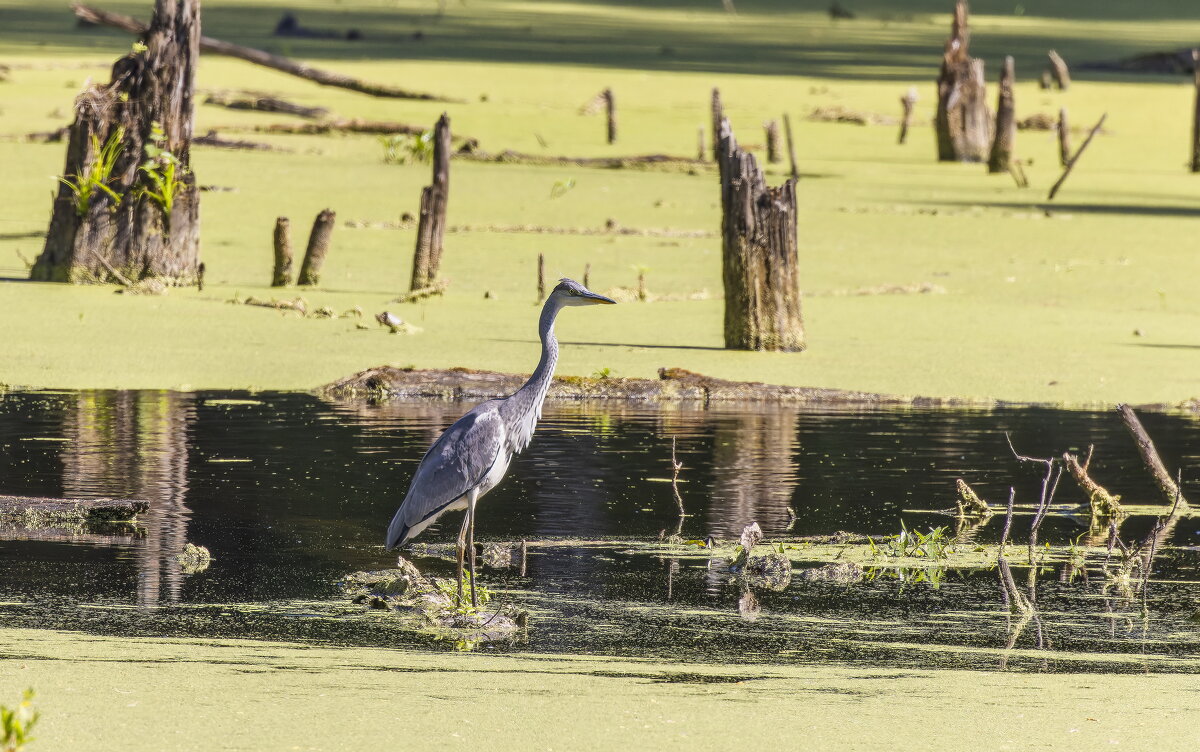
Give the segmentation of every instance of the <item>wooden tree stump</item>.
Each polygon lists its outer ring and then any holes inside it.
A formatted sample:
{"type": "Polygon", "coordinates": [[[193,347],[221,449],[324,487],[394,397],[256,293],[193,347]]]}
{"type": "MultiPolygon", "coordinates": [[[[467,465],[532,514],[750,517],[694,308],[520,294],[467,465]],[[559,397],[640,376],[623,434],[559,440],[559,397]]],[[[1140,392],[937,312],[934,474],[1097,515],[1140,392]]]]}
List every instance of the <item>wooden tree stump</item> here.
{"type": "Polygon", "coordinates": [[[435,283],[438,277],[443,249],[448,201],[451,141],[450,120],[444,112],[435,125],[432,184],[423,189],[410,287],[411,291],[428,287],[435,283]]]}
{"type": "Polygon", "coordinates": [[[1070,85],[1070,79],[1069,68],[1061,56],[1054,50],[1049,50],[1048,55],[1050,66],[1050,72],[1054,82],[1060,90],[1067,90],[1070,85]]]}
{"type": "Polygon", "coordinates": [[[950,39],[946,42],[941,69],[937,83],[937,101],[936,132],[939,161],[983,162],[987,157],[991,141],[990,120],[986,103],[986,86],[983,61],[969,57],[969,32],[967,3],[963,0],[957,1],[950,39]]]}
{"type": "Polygon", "coordinates": [[[1057,125],[1057,134],[1059,147],[1060,163],[1064,168],[1069,164],[1072,155],[1071,150],[1071,137],[1067,108],[1060,108],[1059,117],[1057,125]]]}
{"type": "Polygon", "coordinates": [[[712,148],[712,156],[714,160],[719,162],[721,157],[720,140],[720,136],[721,124],[724,118],[723,106],[719,90],[714,87],[712,91],[711,98],[712,148]]]}
{"type": "Polygon", "coordinates": [[[904,96],[900,99],[902,106],[902,117],[899,135],[898,139],[898,143],[902,145],[906,143],[907,135],[911,125],[912,118],[918,98],[918,94],[915,87],[910,87],[904,96]]]}
{"type": "Polygon", "coordinates": [[[291,278],[293,259],[290,236],[290,220],[286,217],[278,217],[273,235],[274,255],[274,266],[271,286],[276,287],[283,287],[291,284],[291,278]]]}
{"type": "Polygon", "coordinates": [[[336,217],[336,213],[328,208],[319,213],[315,219],[299,274],[297,284],[301,286],[314,286],[319,284],[320,272],[328,251],[336,217]]]}
{"type": "Polygon", "coordinates": [[[1193,144],[1192,150],[1191,169],[1192,173],[1200,173],[1200,49],[1192,49],[1192,56],[1194,69],[1195,91],[1195,103],[1194,107],[1192,136],[1193,144]]]}
{"type": "Polygon", "coordinates": [[[768,187],[754,157],[739,148],[728,122],[722,120],[718,144],[720,148],[719,164],[722,200],[723,276],[725,296],[724,336],[726,348],[747,350],[802,351],[805,347],[798,278],[795,183],[791,178],[777,188],[768,187]]]}
{"type": "Polygon", "coordinates": [[[601,93],[605,104],[606,120],[607,126],[606,135],[608,144],[615,144],[617,137],[617,120],[615,100],[614,95],[611,88],[607,88],[601,93]]]}
{"type": "Polygon", "coordinates": [[[1016,131],[1013,88],[1015,77],[1015,68],[1013,56],[1006,56],[1002,70],[1000,80],[993,141],[988,163],[989,173],[1006,173],[1010,171],[1016,131]]]}
{"type": "Polygon", "coordinates": [[[200,42],[199,0],[156,0],[153,18],[138,47],[114,64],[110,83],[91,86],[76,98],[74,123],[70,126],[64,173],[57,192],[44,248],[30,271],[32,280],[82,283],[103,281],[112,275],[109,266],[131,281],[153,276],[175,284],[194,284],[199,262],[199,195],[190,164],[190,148],[193,131],[194,78],[200,42]]]}
{"type": "Polygon", "coordinates": [[[779,139],[779,131],[778,122],[774,120],[764,122],[767,162],[773,164],[780,163],[782,160],[779,139]]]}

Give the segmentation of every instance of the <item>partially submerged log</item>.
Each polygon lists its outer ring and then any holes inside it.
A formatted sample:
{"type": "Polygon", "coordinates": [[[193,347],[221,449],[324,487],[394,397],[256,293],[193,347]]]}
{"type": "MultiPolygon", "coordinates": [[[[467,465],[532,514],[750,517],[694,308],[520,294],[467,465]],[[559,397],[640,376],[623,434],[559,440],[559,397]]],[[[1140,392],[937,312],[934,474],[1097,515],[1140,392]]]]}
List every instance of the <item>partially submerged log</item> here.
{"type": "Polygon", "coordinates": [[[969,57],[969,32],[967,3],[963,0],[957,0],[951,34],[946,42],[937,87],[936,135],[939,161],[983,162],[987,157],[990,141],[990,122],[986,102],[986,86],[983,60],[969,57]]]}
{"type": "Polygon", "coordinates": [[[1128,404],[1120,404],[1117,410],[1125,426],[1135,441],[1144,464],[1161,492],[1165,503],[1181,513],[1189,509],[1189,503],[1163,463],[1153,442],[1145,430],[1133,409],[1128,404]]]}
{"type": "MultiPolygon", "coordinates": [[[[365,82],[352,77],[312,67],[285,57],[207,37],[199,37],[199,49],[206,52],[233,57],[299,77],[321,85],[342,88],[378,97],[431,101],[453,101],[448,99],[425,93],[414,92],[389,86],[365,82]]],[[[143,34],[148,26],[134,18],[74,2],[72,9],[78,18],[89,23],[113,27],[135,34],[143,34]]]]}
{"type": "Polygon", "coordinates": [[[293,115],[299,117],[312,119],[323,118],[329,114],[329,109],[322,107],[312,107],[300,105],[276,97],[262,96],[237,96],[222,92],[214,92],[208,94],[205,100],[206,104],[218,105],[229,109],[257,111],[293,115]]]}
{"type": "Polygon", "coordinates": [[[754,157],[740,149],[727,121],[721,121],[719,166],[721,187],[723,279],[725,295],[724,332],[725,347],[729,349],[794,352],[805,349],[805,336],[802,318],[798,277],[795,182],[790,179],[777,188],[768,187],[754,157]]]}
{"type": "Polygon", "coordinates": [[[266,143],[234,139],[227,139],[219,136],[215,130],[211,130],[204,135],[193,138],[192,144],[196,145],[237,150],[290,152],[292,150],[266,143]]]}
{"type": "Polygon", "coordinates": [[[1076,456],[1069,452],[1065,452],[1062,457],[1068,472],[1087,496],[1093,518],[1118,518],[1122,517],[1126,514],[1120,503],[1120,496],[1112,494],[1089,476],[1087,464],[1081,464],[1076,456]]]}
{"type": "Polygon", "coordinates": [[[253,131],[263,133],[298,135],[324,135],[332,133],[351,133],[375,135],[393,135],[397,134],[420,135],[426,130],[420,126],[394,121],[378,121],[355,118],[339,118],[310,123],[277,123],[254,126],[253,131]]]}
{"type": "Polygon", "coordinates": [[[448,282],[445,280],[440,280],[435,284],[405,293],[392,300],[393,303],[406,303],[413,302],[435,296],[443,295],[448,287],[448,282]]]}
{"type": "Polygon", "coordinates": [[[497,153],[490,153],[479,151],[466,152],[459,150],[453,154],[453,158],[468,161],[508,164],[527,164],[543,166],[567,166],[606,169],[648,169],[661,168],[665,170],[686,170],[691,171],[710,166],[708,162],[689,158],[661,154],[581,158],[576,157],[535,155],[508,150],[497,153]]]}
{"type": "Polygon", "coordinates": [[[42,527],[47,522],[79,523],[90,522],[128,522],[149,510],[149,502],[144,500],[127,500],[106,498],[94,499],[73,499],[0,495],[0,521],[10,524],[15,520],[31,521],[31,527],[42,527]]]}
{"type": "Polygon", "coordinates": [[[410,291],[428,288],[435,284],[439,274],[447,219],[451,142],[450,121],[444,112],[435,124],[433,140],[432,183],[424,188],[421,195],[418,224],[410,285],[410,291]]]}
{"type": "Polygon", "coordinates": [[[961,518],[971,517],[982,518],[990,517],[993,513],[991,507],[960,477],[956,482],[957,497],[956,499],[957,515],[961,518]]]}
{"type": "Polygon", "coordinates": [[[988,173],[1001,173],[1010,172],[1016,131],[1014,97],[1013,89],[1015,77],[1014,60],[1012,56],[1006,56],[1000,79],[994,133],[988,164],[988,173]]]}

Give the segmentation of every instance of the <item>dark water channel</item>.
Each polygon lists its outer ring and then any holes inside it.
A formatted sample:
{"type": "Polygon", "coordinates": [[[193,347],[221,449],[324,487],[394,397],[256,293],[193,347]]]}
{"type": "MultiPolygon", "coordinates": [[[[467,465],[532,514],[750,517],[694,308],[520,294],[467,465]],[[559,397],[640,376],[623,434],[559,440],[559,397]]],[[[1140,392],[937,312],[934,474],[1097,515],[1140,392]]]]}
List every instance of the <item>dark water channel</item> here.
{"type": "MultiPolygon", "coordinates": [[[[513,569],[484,571],[485,584],[534,612],[527,634],[515,642],[480,647],[485,650],[614,654],[705,661],[845,661],[897,666],[952,666],[1062,671],[1199,671],[1200,663],[1200,518],[1184,518],[1157,559],[1146,593],[1124,598],[1097,576],[1069,579],[1050,566],[1038,574],[1038,623],[1021,626],[1003,607],[995,568],[945,571],[938,586],[883,576],[848,585],[795,579],[783,592],[759,591],[757,619],[738,613],[745,586],[701,561],[638,554],[620,543],[674,533],[678,519],[669,483],[672,436],[683,464],[684,538],[734,538],[746,523],[757,520],[768,538],[852,531],[877,536],[953,523],[939,511],[953,506],[955,478],[966,477],[985,497],[1000,504],[1013,484],[1019,501],[1036,501],[1041,474],[1014,461],[1003,436],[1007,430],[1022,453],[1041,456],[1096,447],[1092,473],[1129,503],[1155,503],[1156,492],[1114,413],[1033,409],[959,410],[812,410],[551,404],[530,449],[513,463],[506,482],[482,501],[476,534],[481,540],[612,539],[611,547],[558,546],[534,551],[523,578],[513,569]]],[[[267,638],[317,643],[444,648],[446,643],[395,629],[388,619],[348,608],[334,583],[349,571],[389,567],[395,559],[380,547],[386,525],[424,449],[466,406],[454,404],[339,405],[296,394],[125,392],[30,392],[0,394],[0,493],[48,496],[148,498],[155,505],[139,530],[100,530],[54,539],[7,530],[0,538],[0,625],[75,629],[108,634],[267,638]],[[175,557],[187,541],[206,546],[215,559],[205,572],[184,575],[175,557]]],[[[1200,498],[1195,472],[1200,466],[1200,419],[1180,414],[1143,416],[1170,467],[1184,467],[1185,491],[1200,498]]],[[[1042,539],[1064,544],[1086,531],[1087,519],[1053,514],[1042,527],[1042,539]]],[[[451,541],[459,523],[456,514],[421,537],[430,542],[451,541]]],[[[1120,532],[1129,541],[1148,534],[1153,516],[1128,519],[1120,532]]],[[[1083,493],[1065,480],[1058,500],[1082,504],[1083,493]]],[[[439,559],[418,559],[430,573],[449,574],[453,565],[439,559]]],[[[978,532],[980,542],[999,538],[1002,515],[978,532]]],[[[1022,539],[1029,519],[1016,517],[1014,537],[1022,539]]]]}

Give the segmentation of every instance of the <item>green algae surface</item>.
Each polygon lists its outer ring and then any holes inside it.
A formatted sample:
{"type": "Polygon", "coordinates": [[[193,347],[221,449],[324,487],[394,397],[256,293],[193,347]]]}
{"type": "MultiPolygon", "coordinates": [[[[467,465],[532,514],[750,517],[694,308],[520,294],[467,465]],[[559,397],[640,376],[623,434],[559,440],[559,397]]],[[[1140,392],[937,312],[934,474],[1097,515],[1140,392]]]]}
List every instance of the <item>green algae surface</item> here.
{"type": "MultiPolygon", "coordinates": [[[[387,164],[374,136],[281,136],[252,131],[289,118],[198,104],[196,129],[272,143],[290,152],[237,152],[196,147],[193,161],[200,184],[236,189],[203,194],[203,249],[208,284],[159,296],[113,295],[113,288],[17,283],[39,250],[64,145],[0,141],[0,324],[7,333],[2,383],[49,387],[310,389],[371,365],[464,366],[522,373],[536,361],[534,272],[537,254],[545,253],[548,275],[581,277],[588,263],[594,289],[632,288],[642,267],[653,302],[566,313],[560,324],[563,375],[652,376],[660,366],[678,366],[719,377],[905,394],[1081,404],[1119,401],[1176,403],[1200,394],[1200,310],[1195,298],[1194,179],[1185,169],[1193,93],[1188,80],[1079,72],[1068,92],[1041,92],[1033,81],[1051,45],[1073,63],[1190,45],[1200,33],[1200,11],[1165,2],[1123,3],[974,3],[973,48],[995,72],[1002,53],[1018,56],[1017,117],[1068,109],[1075,125],[1086,126],[1108,111],[1107,124],[1053,205],[1043,199],[1059,171],[1053,134],[1022,130],[1016,147],[1034,186],[1025,191],[978,165],[936,165],[928,120],[949,2],[855,4],[856,21],[831,22],[824,3],[739,2],[736,17],[707,6],[486,2],[449,6],[439,21],[428,4],[381,5],[355,0],[331,12],[313,2],[287,3],[307,26],[366,29],[364,42],[270,38],[283,4],[205,3],[205,33],[303,58],[327,68],[462,99],[457,104],[383,100],[322,87],[228,58],[202,57],[198,87],[259,89],[348,116],[429,124],[445,109],[457,133],[477,138],[482,149],[548,155],[694,154],[711,87],[719,86],[740,141],[757,150],[763,119],[792,115],[803,176],[798,187],[801,275],[810,350],[794,355],[722,351],[719,219],[715,174],[455,162],[443,274],[451,283],[446,296],[403,306],[388,302],[406,289],[415,232],[399,215],[415,213],[428,166],[387,164]],[[327,206],[339,216],[321,288],[302,292],[311,309],[364,310],[365,319],[313,319],[227,301],[297,294],[268,289],[274,217],[291,217],[294,245],[302,249],[310,218],[327,206]],[[834,106],[892,117],[909,84],[920,90],[919,124],[902,148],[893,127],[809,121],[808,112],[834,106]],[[605,145],[602,120],[578,110],[605,86],[615,89],[621,110],[620,141],[605,145]],[[652,235],[511,233],[513,226],[599,230],[610,218],[626,228],[673,231],[652,235]],[[396,338],[370,320],[387,308],[422,331],[396,338]]],[[[85,78],[100,80],[131,40],[116,31],[77,30],[65,2],[37,6],[1,0],[0,61],[13,69],[0,87],[0,134],[9,136],[61,127],[85,78]]],[[[145,15],[144,3],[118,3],[111,9],[145,15]]]]}

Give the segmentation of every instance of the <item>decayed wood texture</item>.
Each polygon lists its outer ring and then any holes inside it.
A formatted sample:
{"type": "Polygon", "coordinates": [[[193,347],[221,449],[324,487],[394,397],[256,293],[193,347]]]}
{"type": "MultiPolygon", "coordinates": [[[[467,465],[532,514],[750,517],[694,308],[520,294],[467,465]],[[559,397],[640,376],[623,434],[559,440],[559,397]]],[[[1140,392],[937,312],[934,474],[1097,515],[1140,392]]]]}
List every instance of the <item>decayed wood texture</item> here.
{"type": "Polygon", "coordinates": [[[1012,56],[1006,56],[1002,70],[1000,80],[993,141],[988,163],[989,173],[1004,173],[1010,170],[1016,132],[1013,85],[1015,78],[1014,60],[1012,56]]]}
{"type": "Polygon", "coordinates": [[[291,282],[293,258],[290,235],[290,220],[286,217],[278,217],[276,223],[273,235],[274,257],[274,263],[271,286],[276,287],[288,286],[291,282]]]}
{"type": "Polygon", "coordinates": [[[335,221],[336,213],[328,208],[319,213],[315,219],[297,281],[298,286],[314,286],[319,284],[320,271],[328,252],[335,221]]]}
{"type": "Polygon", "coordinates": [[[418,228],[411,278],[410,291],[430,287],[437,281],[443,249],[448,200],[451,141],[450,122],[448,116],[444,113],[435,124],[432,183],[422,190],[418,228]]]}
{"type": "Polygon", "coordinates": [[[987,158],[990,142],[990,122],[986,102],[986,86],[983,61],[969,57],[969,32],[967,3],[963,0],[959,0],[956,5],[951,34],[945,45],[943,59],[937,83],[937,110],[935,123],[939,161],[958,161],[981,162],[987,158]]]}
{"type": "Polygon", "coordinates": [[[1158,487],[1166,504],[1175,506],[1177,512],[1186,511],[1190,506],[1162,461],[1153,442],[1145,430],[1133,409],[1128,404],[1120,404],[1117,410],[1125,426],[1135,441],[1144,464],[1158,487]]]}
{"type": "MultiPolygon", "coordinates": [[[[345,75],[318,69],[278,55],[208,37],[199,37],[200,50],[236,58],[267,67],[323,85],[342,88],[378,97],[433,101],[452,101],[436,96],[363,81],[345,75]]],[[[147,26],[135,18],[76,3],[71,6],[77,17],[86,22],[118,28],[134,34],[140,34],[146,31],[147,26]]]]}
{"type": "Polygon", "coordinates": [[[149,502],[142,500],[127,500],[106,498],[96,499],[80,499],[33,497],[0,495],[0,516],[11,516],[26,515],[33,519],[48,517],[93,522],[110,521],[128,521],[149,510],[149,502]]]}
{"type": "Polygon", "coordinates": [[[711,94],[711,124],[712,156],[714,161],[720,161],[720,135],[721,123],[724,119],[723,106],[719,90],[714,87],[711,94]]]}
{"type": "Polygon", "coordinates": [[[63,177],[77,188],[60,181],[44,248],[30,272],[33,280],[71,282],[103,281],[110,276],[109,265],[131,280],[154,276],[180,284],[194,284],[199,260],[199,195],[189,163],[193,131],[194,81],[200,34],[199,0],[156,0],[153,18],[143,37],[144,48],[135,49],[115,62],[110,83],[90,86],[75,100],[75,117],[70,129],[63,177]],[[166,157],[155,158],[150,172],[145,146],[157,146],[173,155],[175,180],[165,189],[152,179],[168,170],[166,157]],[[155,123],[161,127],[161,138],[152,131],[155,123]],[[96,168],[106,162],[111,169],[96,168]]]}
{"type": "Polygon", "coordinates": [[[606,136],[608,144],[615,144],[617,136],[617,120],[615,98],[611,88],[607,88],[601,93],[605,103],[606,121],[606,136]]]}
{"type": "Polygon", "coordinates": [[[907,139],[907,135],[910,128],[915,106],[918,100],[918,95],[915,87],[911,87],[901,99],[902,109],[902,117],[898,140],[898,144],[905,144],[907,139]]]}
{"type": "Polygon", "coordinates": [[[800,351],[805,347],[798,276],[795,182],[790,179],[777,188],[768,187],[754,157],[739,148],[727,120],[722,120],[718,145],[722,207],[723,277],[725,296],[724,336],[726,349],[800,351]]]}
{"type": "Polygon", "coordinates": [[[1195,100],[1193,116],[1191,172],[1200,174],[1200,49],[1193,49],[1192,56],[1194,70],[1195,92],[1195,100]]]}
{"type": "Polygon", "coordinates": [[[1071,141],[1069,120],[1067,108],[1060,108],[1059,117],[1057,125],[1057,134],[1059,147],[1060,163],[1064,168],[1070,163],[1071,153],[1071,141]]]}
{"type": "Polygon", "coordinates": [[[1069,68],[1061,56],[1054,50],[1049,50],[1048,55],[1050,66],[1050,71],[1055,84],[1062,90],[1068,89],[1070,85],[1070,79],[1069,68]]]}
{"type": "Polygon", "coordinates": [[[1093,480],[1088,472],[1088,468],[1079,462],[1078,458],[1070,452],[1063,453],[1063,462],[1071,476],[1088,497],[1091,510],[1093,516],[1108,517],[1123,515],[1123,510],[1120,504],[1120,496],[1111,494],[1108,490],[1093,480]]]}
{"type": "Polygon", "coordinates": [[[1107,115],[1105,113],[1090,131],[1078,150],[1070,159],[1063,172],[1060,177],[1051,188],[1048,194],[1048,200],[1052,200],[1055,196],[1070,174],[1089,144],[1097,133],[1102,127],[1107,115]]]}
{"type": "Polygon", "coordinates": [[[764,130],[765,134],[767,162],[773,164],[779,163],[783,160],[780,153],[778,121],[770,120],[764,123],[764,130]]]}

